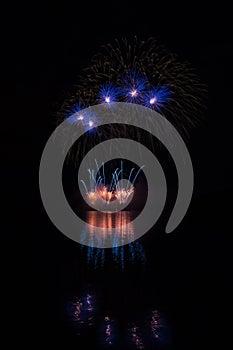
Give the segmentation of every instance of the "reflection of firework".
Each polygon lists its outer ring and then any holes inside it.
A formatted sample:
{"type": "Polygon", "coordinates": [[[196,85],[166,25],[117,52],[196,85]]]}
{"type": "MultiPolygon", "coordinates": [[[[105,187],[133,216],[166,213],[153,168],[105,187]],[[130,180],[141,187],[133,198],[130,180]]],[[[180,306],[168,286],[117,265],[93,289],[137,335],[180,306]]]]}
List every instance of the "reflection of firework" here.
{"type": "MultiPolygon", "coordinates": [[[[123,348],[118,344],[124,344],[124,349],[170,349],[172,344],[172,338],[171,327],[168,322],[167,318],[165,314],[156,309],[149,311],[146,316],[135,319],[131,313],[129,318],[124,312],[124,321],[120,329],[119,328],[120,314],[114,316],[110,313],[102,313],[98,305],[99,296],[94,294],[85,293],[83,296],[68,299],[65,306],[65,310],[69,321],[68,325],[72,333],[82,337],[85,339],[86,348],[90,348],[89,347],[86,341],[86,335],[89,334],[93,336],[97,335],[99,344],[101,349],[110,348],[116,349],[123,348]],[[97,328],[99,332],[95,333],[97,328]],[[124,338],[122,340],[122,334],[124,338]]],[[[139,298],[136,306],[140,306],[141,301],[139,298]]]]}
{"type": "MultiPolygon", "coordinates": [[[[103,213],[100,216],[98,211],[87,211],[87,222],[89,226],[85,226],[82,233],[83,239],[85,241],[88,236],[87,258],[87,262],[95,268],[99,267],[103,267],[105,263],[107,253],[104,248],[95,248],[93,244],[94,239],[105,240],[113,226],[117,227],[117,231],[115,235],[114,239],[116,246],[112,248],[109,252],[114,261],[114,263],[122,269],[125,267],[126,262],[132,264],[137,263],[135,262],[145,263],[145,253],[142,245],[139,241],[135,241],[130,243],[126,246],[118,246],[117,243],[119,239],[123,236],[134,237],[134,225],[132,220],[133,212],[126,211],[122,211],[114,213],[103,213]],[[95,231],[95,227],[97,224],[103,228],[103,232],[102,236],[96,237],[95,231]]],[[[85,247],[81,245],[81,250],[85,252],[85,247]]]]}
{"type": "Polygon", "coordinates": [[[92,327],[94,323],[95,315],[95,303],[94,296],[93,296],[89,294],[84,295],[86,296],[80,297],[82,298],[77,297],[73,300],[69,300],[69,301],[66,308],[69,318],[73,321],[76,334],[79,335],[87,328],[92,327]]]}
{"type": "Polygon", "coordinates": [[[134,345],[135,344],[136,349],[145,349],[144,343],[143,342],[142,337],[139,331],[138,326],[137,328],[134,324],[133,327],[129,329],[131,341],[134,345]]]}

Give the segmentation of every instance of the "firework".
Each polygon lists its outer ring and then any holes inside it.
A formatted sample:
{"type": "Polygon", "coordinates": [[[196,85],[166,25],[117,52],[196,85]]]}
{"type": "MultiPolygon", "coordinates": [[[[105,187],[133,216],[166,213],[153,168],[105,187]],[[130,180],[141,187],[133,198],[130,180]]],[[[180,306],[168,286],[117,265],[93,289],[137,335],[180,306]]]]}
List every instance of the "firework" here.
{"type": "Polygon", "coordinates": [[[102,103],[110,105],[112,102],[116,102],[119,100],[120,96],[120,91],[118,88],[111,84],[103,84],[105,85],[101,86],[97,97],[99,103],[102,103]]]}
{"type": "MultiPolygon", "coordinates": [[[[108,156],[115,153],[115,158],[127,158],[125,149],[119,152],[118,145],[123,142],[121,138],[131,139],[139,142],[134,144],[137,157],[141,156],[143,148],[139,145],[145,140],[146,145],[153,145],[156,138],[169,150],[176,141],[171,139],[169,132],[180,141],[179,134],[173,131],[186,131],[189,127],[194,125],[199,115],[204,93],[204,89],[198,78],[193,72],[188,63],[179,61],[177,57],[159,44],[155,39],[139,42],[136,38],[129,42],[125,40],[116,41],[111,45],[102,48],[101,52],[94,56],[89,65],[81,74],[73,93],[64,103],[61,109],[60,120],[68,119],[63,123],[64,141],[70,147],[77,138],[77,142],[70,149],[69,156],[73,155],[75,161],[80,162],[87,153],[99,143],[114,138],[120,143],[111,140],[109,148],[102,150],[104,159],[110,159],[113,163],[114,159],[108,156]],[[133,110],[133,114],[123,113],[119,124],[113,108],[124,105],[133,110]],[[140,127],[132,122],[132,115],[136,117],[138,111],[143,109],[148,114],[148,118],[143,118],[140,127]],[[98,108],[104,110],[106,118],[105,122],[101,124],[101,114],[98,121],[98,108]],[[164,137],[160,137],[160,133],[168,137],[168,142],[164,137]],[[99,104],[96,108],[85,108],[99,104]],[[149,132],[156,127],[156,133],[149,132]],[[160,115],[149,110],[158,111],[160,115]],[[156,122],[161,119],[161,123],[156,122]],[[79,135],[79,139],[74,136],[79,135]],[[114,153],[116,147],[118,151],[114,153]]],[[[87,203],[95,209],[96,202],[104,203],[105,209],[112,207],[117,210],[114,203],[127,204],[135,192],[133,182],[130,186],[119,184],[119,172],[117,168],[113,173],[111,182],[107,184],[104,177],[98,171],[96,176],[93,169],[89,169],[90,179],[90,188],[87,188],[86,182],[82,180],[85,190],[87,203]]],[[[67,154],[68,147],[64,147],[63,154],[67,154]]]]}
{"type": "MultiPolygon", "coordinates": [[[[84,131],[89,127],[93,127],[94,138],[89,137],[91,132],[87,133],[88,142],[84,138],[73,152],[74,161],[81,150],[84,155],[88,143],[90,148],[104,139],[112,137],[126,137],[130,136],[140,141],[142,136],[140,131],[131,129],[127,125],[118,126],[111,124],[111,120],[99,131],[97,126],[98,117],[94,115],[85,115],[78,113],[86,107],[104,103],[110,109],[113,102],[125,102],[144,105],[157,111],[169,120],[183,135],[187,134],[189,129],[197,123],[200,117],[200,113],[203,109],[203,103],[206,91],[205,87],[194,72],[189,63],[180,61],[176,55],[172,53],[152,38],[145,41],[139,41],[136,37],[130,41],[125,39],[117,40],[101,48],[99,52],[91,59],[90,63],[80,74],[73,91],[63,104],[58,115],[59,122],[68,117],[72,121],[78,123],[84,131]]],[[[153,119],[148,122],[153,123],[153,119]]]]}
{"type": "Polygon", "coordinates": [[[172,53],[152,38],[145,41],[140,41],[135,38],[131,41],[123,40],[115,40],[112,45],[102,46],[102,50],[93,57],[89,66],[85,68],[81,74],[78,82],[71,97],[65,101],[61,110],[61,119],[70,114],[70,111],[74,105],[94,105],[98,103],[110,103],[114,101],[124,101],[149,105],[151,100],[150,93],[154,91],[158,99],[152,104],[155,109],[158,101],[160,111],[180,129],[184,129],[194,124],[202,106],[202,100],[204,92],[204,87],[188,62],[181,62],[176,55],[172,53]]]}
{"type": "Polygon", "coordinates": [[[113,172],[110,184],[106,184],[106,177],[104,171],[104,164],[102,164],[102,172],[100,175],[100,170],[97,161],[95,161],[98,172],[97,173],[97,181],[94,175],[94,169],[88,169],[89,177],[89,186],[82,178],[80,181],[84,187],[86,196],[86,200],[91,206],[97,204],[101,206],[107,210],[107,207],[111,201],[116,200],[120,204],[128,204],[132,198],[134,191],[134,185],[137,178],[140,172],[144,166],[141,166],[134,176],[134,177],[131,183],[130,181],[135,169],[131,168],[127,179],[124,186],[119,180],[120,174],[124,173],[123,172],[123,161],[121,161],[121,169],[116,168],[113,172]]]}

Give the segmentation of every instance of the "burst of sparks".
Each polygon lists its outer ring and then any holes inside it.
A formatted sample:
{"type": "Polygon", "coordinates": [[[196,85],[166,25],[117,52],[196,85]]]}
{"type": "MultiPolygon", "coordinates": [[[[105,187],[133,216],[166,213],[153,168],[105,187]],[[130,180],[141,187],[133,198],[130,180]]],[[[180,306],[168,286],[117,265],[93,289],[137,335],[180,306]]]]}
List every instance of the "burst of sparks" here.
{"type": "Polygon", "coordinates": [[[133,89],[130,93],[131,96],[133,97],[137,97],[138,95],[138,93],[136,89],[134,91],[133,89]]]}
{"type": "Polygon", "coordinates": [[[110,104],[110,103],[118,101],[119,95],[119,89],[113,84],[106,83],[102,85],[96,97],[99,101],[101,103],[110,104]]]}
{"type": "MultiPolygon", "coordinates": [[[[95,140],[100,142],[102,137],[124,137],[129,136],[129,129],[123,125],[119,128],[115,126],[107,125],[98,132],[98,125],[95,118],[91,117],[94,123],[89,123],[90,117],[80,112],[87,107],[95,105],[99,103],[104,104],[110,108],[114,102],[126,102],[140,104],[157,111],[173,123],[176,128],[185,136],[190,128],[196,125],[205,107],[206,95],[206,87],[201,81],[188,62],[180,61],[178,57],[152,38],[145,41],[140,41],[135,37],[129,41],[125,39],[117,40],[106,46],[92,58],[90,65],[83,70],[80,75],[73,92],[70,93],[70,97],[65,100],[59,112],[60,118],[59,122],[68,116],[72,123],[77,122],[79,126],[89,129],[95,127],[95,140]]],[[[80,143],[80,148],[84,153],[87,143],[84,139],[80,143]]],[[[133,130],[135,139],[141,140],[142,134],[133,130]]],[[[76,155],[72,153],[75,160],[76,155]]]]}
{"type": "Polygon", "coordinates": [[[98,201],[100,197],[105,200],[106,204],[108,204],[113,200],[117,200],[121,204],[126,204],[129,199],[134,192],[134,186],[130,186],[130,188],[121,188],[109,191],[105,186],[102,190],[102,187],[98,185],[95,191],[90,191],[86,193],[87,198],[90,202],[90,203],[94,204],[98,201]]]}
{"type": "Polygon", "coordinates": [[[117,200],[118,200],[120,204],[124,204],[127,203],[127,202],[129,198],[134,192],[134,188],[132,185],[129,189],[123,188],[120,189],[115,192],[115,198],[117,198],[117,200]]]}

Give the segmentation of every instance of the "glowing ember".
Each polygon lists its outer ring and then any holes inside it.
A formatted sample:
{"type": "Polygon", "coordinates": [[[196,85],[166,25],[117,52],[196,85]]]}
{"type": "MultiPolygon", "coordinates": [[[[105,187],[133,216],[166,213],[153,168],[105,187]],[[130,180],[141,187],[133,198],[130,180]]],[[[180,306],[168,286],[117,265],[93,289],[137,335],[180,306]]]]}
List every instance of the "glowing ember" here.
{"type": "Polygon", "coordinates": [[[157,100],[156,97],[154,97],[150,99],[150,104],[155,104],[157,100]]]}
{"type": "Polygon", "coordinates": [[[138,94],[137,90],[132,90],[130,93],[131,96],[133,97],[137,97],[138,95],[138,94]]]}

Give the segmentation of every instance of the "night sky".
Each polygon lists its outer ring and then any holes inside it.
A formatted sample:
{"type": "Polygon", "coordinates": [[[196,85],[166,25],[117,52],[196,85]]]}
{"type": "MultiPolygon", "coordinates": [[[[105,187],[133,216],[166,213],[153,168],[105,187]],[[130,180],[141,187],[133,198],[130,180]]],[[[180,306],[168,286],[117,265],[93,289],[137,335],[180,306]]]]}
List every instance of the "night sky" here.
{"type": "MultiPolygon", "coordinates": [[[[72,5],[64,1],[63,5],[47,6],[33,3],[29,6],[21,4],[6,10],[1,43],[3,62],[1,66],[2,101],[1,163],[2,202],[5,209],[1,231],[4,274],[3,289],[6,293],[1,302],[6,306],[6,315],[3,320],[10,335],[22,328],[20,332],[27,340],[29,331],[34,335],[34,339],[48,335],[57,336],[63,332],[57,305],[66,290],[74,287],[72,273],[64,278],[61,271],[68,271],[73,258],[77,254],[76,245],[57,231],[47,217],[40,199],[38,181],[39,160],[44,146],[55,125],[55,114],[66,95],[67,90],[71,89],[81,68],[86,66],[98,47],[116,38],[136,35],[140,38],[156,37],[172,51],[190,62],[208,88],[208,108],[198,127],[191,131],[188,145],[193,161],[195,180],[194,197],[188,214],[181,226],[169,239],[158,241],[155,249],[161,265],[159,281],[165,284],[167,305],[179,309],[189,325],[184,329],[183,340],[178,340],[177,348],[191,348],[191,344],[200,344],[213,320],[217,319],[217,328],[225,323],[231,292],[231,247],[232,239],[230,227],[232,208],[232,117],[231,113],[232,95],[232,45],[230,39],[230,21],[227,17],[228,11],[210,8],[206,14],[202,8],[187,3],[187,8],[169,9],[168,3],[163,9],[155,3],[129,4],[112,3],[72,5]],[[186,315],[186,304],[191,312],[186,315]]],[[[154,280],[153,267],[148,270],[148,278],[154,280]]]]}

